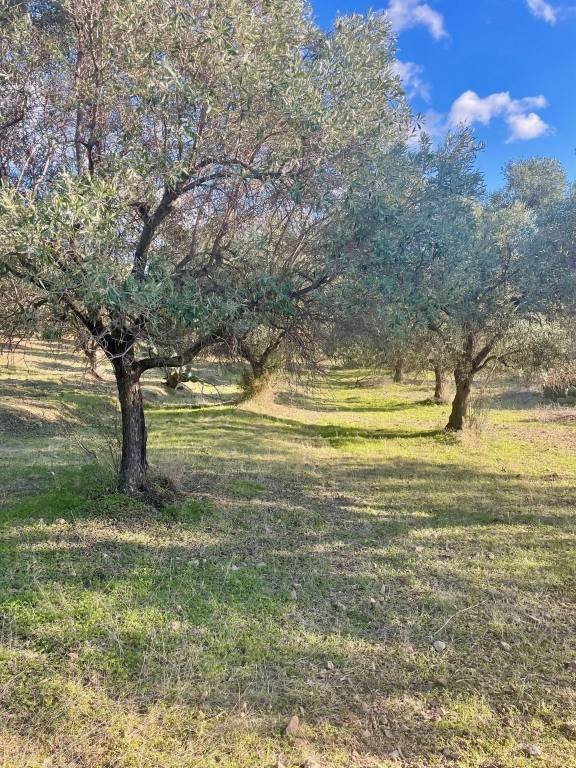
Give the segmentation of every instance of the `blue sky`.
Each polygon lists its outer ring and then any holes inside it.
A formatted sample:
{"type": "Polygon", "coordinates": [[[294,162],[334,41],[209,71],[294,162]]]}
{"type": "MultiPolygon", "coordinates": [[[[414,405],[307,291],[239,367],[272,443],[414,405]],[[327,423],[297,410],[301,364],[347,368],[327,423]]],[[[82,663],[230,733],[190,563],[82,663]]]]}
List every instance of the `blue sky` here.
{"type": "Polygon", "coordinates": [[[337,13],[363,12],[368,9],[387,10],[398,36],[398,56],[407,91],[415,110],[426,116],[426,124],[433,135],[440,136],[449,125],[464,122],[472,123],[477,137],[487,145],[479,160],[490,188],[501,185],[501,168],[510,159],[537,155],[558,157],[566,167],[571,179],[576,179],[576,0],[572,6],[553,0],[382,0],[381,4],[359,0],[312,0],[317,20],[322,26],[329,27],[337,13]]]}

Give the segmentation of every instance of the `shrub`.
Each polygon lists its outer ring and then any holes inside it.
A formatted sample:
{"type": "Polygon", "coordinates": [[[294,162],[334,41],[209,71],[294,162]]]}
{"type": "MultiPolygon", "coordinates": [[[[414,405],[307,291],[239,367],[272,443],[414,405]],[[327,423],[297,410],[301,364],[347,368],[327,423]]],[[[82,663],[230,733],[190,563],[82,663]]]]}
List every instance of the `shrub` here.
{"type": "Polygon", "coordinates": [[[576,362],[568,362],[546,372],[543,377],[543,393],[546,398],[551,400],[558,401],[566,399],[576,399],[576,362]]]}
{"type": "Polygon", "coordinates": [[[53,327],[50,326],[43,328],[40,334],[40,339],[43,341],[53,342],[54,341],[61,341],[63,338],[63,329],[60,327],[53,327]]]}

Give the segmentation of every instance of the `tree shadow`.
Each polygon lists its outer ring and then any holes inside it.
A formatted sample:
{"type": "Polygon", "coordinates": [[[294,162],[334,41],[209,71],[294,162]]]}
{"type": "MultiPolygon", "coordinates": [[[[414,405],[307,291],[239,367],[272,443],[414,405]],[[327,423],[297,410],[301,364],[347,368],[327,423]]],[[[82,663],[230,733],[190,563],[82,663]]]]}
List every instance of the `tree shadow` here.
{"type": "Polygon", "coordinates": [[[115,393],[115,385],[110,381],[99,382],[88,375],[80,381],[76,378],[68,380],[45,380],[0,378],[0,397],[14,397],[46,399],[47,398],[58,399],[64,394],[76,394],[80,395],[88,393],[101,396],[115,393]]]}
{"type": "MultiPolygon", "coordinates": [[[[280,391],[275,394],[275,402],[281,405],[291,406],[303,410],[318,412],[328,412],[379,413],[387,413],[408,411],[428,406],[436,405],[431,399],[392,401],[388,398],[383,397],[380,403],[363,404],[367,398],[359,396],[354,398],[348,397],[345,401],[327,398],[301,392],[280,391]]],[[[376,392],[373,397],[376,399],[376,392]]]]}
{"type": "Polygon", "coordinates": [[[489,406],[494,409],[509,410],[532,410],[542,408],[545,402],[540,394],[530,390],[524,390],[520,391],[504,391],[489,397],[488,402],[489,406]]]}
{"type": "Polygon", "coordinates": [[[262,435],[265,427],[265,440],[271,442],[278,436],[286,439],[301,438],[324,441],[334,446],[341,445],[352,440],[374,441],[430,438],[445,443],[454,443],[457,438],[438,429],[374,429],[336,424],[321,424],[309,423],[285,417],[278,417],[224,405],[220,407],[208,408],[199,408],[191,410],[163,408],[149,411],[151,423],[157,423],[160,418],[164,420],[164,428],[181,441],[188,435],[192,444],[196,428],[201,428],[203,433],[211,433],[215,436],[219,435],[224,442],[229,443],[229,435],[235,433],[235,446],[255,443],[262,435]]]}
{"type": "MultiPolygon", "coordinates": [[[[219,722],[221,751],[236,737],[238,702],[246,702],[247,720],[261,739],[269,738],[295,711],[304,711],[304,736],[319,752],[329,751],[335,737],[339,748],[381,760],[399,746],[410,764],[442,764],[447,746],[456,752],[479,740],[515,740],[501,713],[518,713],[520,739],[545,700],[549,711],[559,712],[572,699],[573,673],[564,665],[574,637],[571,586],[576,578],[573,554],[575,491],[563,477],[540,478],[481,470],[432,459],[438,446],[456,446],[457,439],[440,431],[402,428],[370,429],[334,424],[315,424],[223,406],[196,409],[176,404],[147,409],[153,460],[175,476],[191,501],[159,516],[140,505],[103,494],[83,474],[75,484],[56,478],[53,489],[3,511],[0,587],[3,636],[16,658],[43,660],[42,675],[49,681],[64,679],[64,694],[82,712],[102,695],[145,730],[148,711],[175,706],[180,721],[202,711],[207,722],[219,722]],[[333,452],[320,458],[307,448],[398,441],[425,449],[427,460],[333,452]],[[458,706],[472,710],[480,700],[487,726],[454,716],[458,706]],[[430,648],[434,638],[447,643],[443,654],[430,648]]],[[[7,696],[9,713],[22,729],[46,728],[53,737],[67,738],[66,708],[52,688],[30,687],[23,666],[9,678],[18,695],[7,696]]],[[[92,722],[102,723],[90,739],[110,741],[120,760],[122,745],[98,712],[92,722]]],[[[105,390],[96,382],[81,407],[105,390]]],[[[390,411],[416,408],[419,403],[393,404],[390,411]]],[[[165,749],[188,750],[185,738],[165,749]]]]}
{"type": "Polygon", "coordinates": [[[480,697],[495,716],[504,708],[525,710],[526,718],[534,717],[536,702],[545,696],[551,708],[548,680],[554,678],[556,704],[569,697],[573,679],[561,663],[571,634],[566,589],[575,537],[573,489],[559,483],[535,485],[533,479],[400,458],[375,467],[349,457],[324,469],[321,476],[309,465],[297,472],[273,458],[232,460],[242,442],[261,443],[276,429],[291,440],[310,434],[302,423],[222,409],[203,413],[202,431],[219,418],[228,435],[228,453],[210,431],[202,438],[215,449],[202,467],[202,443],[192,444],[187,459],[196,469],[180,480],[194,495],[194,502],[156,520],[121,499],[112,502],[79,494],[53,508],[44,500],[4,519],[3,611],[13,646],[45,656],[54,669],[89,669],[108,696],[121,699],[136,714],[159,700],[194,709],[201,705],[208,716],[234,711],[239,689],[249,712],[260,713],[263,735],[302,706],[311,742],[322,751],[321,726],[342,727],[358,753],[384,758],[400,742],[407,760],[437,760],[447,741],[456,748],[473,735],[464,724],[429,717],[430,711],[480,697]],[[253,481],[261,490],[248,500],[235,493],[235,477],[253,481]],[[440,657],[429,645],[440,636],[449,649],[440,657]],[[526,668],[539,672],[525,688],[526,668]],[[503,636],[515,645],[513,653],[501,645],[503,636]]]}
{"type": "Polygon", "coordinates": [[[23,437],[43,436],[47,437],[61,434],[62,430],[61,419],[53,406],[32,400],[28,405],[21,399],[16,403],[9,403],[5,401],[0,401],[0,434],[11,436],[18,435],[19,439],[23,437]]]}

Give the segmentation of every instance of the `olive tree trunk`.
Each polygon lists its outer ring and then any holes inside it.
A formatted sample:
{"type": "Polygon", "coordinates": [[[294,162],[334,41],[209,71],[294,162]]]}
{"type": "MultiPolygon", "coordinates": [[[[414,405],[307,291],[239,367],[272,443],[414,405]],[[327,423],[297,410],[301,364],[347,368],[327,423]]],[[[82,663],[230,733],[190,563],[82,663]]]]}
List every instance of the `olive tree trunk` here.
{"type": "Polygon", "coordinates": [[[394,369],[393,380],[396,383],[401,383],[404,378],[404,363],[403,359],[398,359],[395,363],[394,369]]]}
{"type": "Polygon", "coordinates": [[[456,387],[456,390],[448,423],[446,427],[446,431],[460,431],[464,429],[464,424],[467,413],[469,400],[473,378],[472,373],[456,369],[454,374],[456,387]]]}
{"type": "Polygon", "coordinates": [[[273,375],[272,371],[266,368],[265,364],[259,360],[251,359],[248,366],[244,371],[241,377],[242,400],[247,401],[255,398],[267,391],[271,387],[273,375]]]}
{"type": "Polygon", "coordinates": [[[146,490],[147,486],[147,455],[146,451],[147,437],[140,379],[140,371],[133,368],[129,361],[118,359],[113,362],[121,411],[122,423],[122,451],[119,482],[119,491],[128,494],[133,494],[146,490]]]}
{"type": "Polygon", "coordinates": [[[434,400],[440,402],[444,401],[445,397],[444,384],[444,373],[440,365],[436,364],[434,367],[435,381],[434,400]]]}

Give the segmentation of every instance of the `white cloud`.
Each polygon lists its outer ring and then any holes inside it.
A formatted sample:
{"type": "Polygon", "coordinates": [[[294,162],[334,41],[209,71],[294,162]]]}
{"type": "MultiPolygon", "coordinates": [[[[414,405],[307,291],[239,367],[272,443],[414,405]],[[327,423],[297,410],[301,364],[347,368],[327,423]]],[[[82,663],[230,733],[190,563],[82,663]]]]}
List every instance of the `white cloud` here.
{"type": "Polygon", "coordinates": [[[398,33],[404,30],[418,26],[422,26],[426,27],[434,39],[438,40],[447,36],[442,14],[432,8],[426,3],[421,2],[418,0],[390,0],[387,13],[393,28],[398,33]]]}
{"type": "Polygon", "coordinates": [[[526,0],[529,10],[535,17],[543,20],[550,24],[555,24],[558,20],[558,10],[544,0],[526,0]]]}
{"type": "Polygon", "coordinates": [[[534,110],[547,108],[547,101],[544,96],[527,97],[520,99],[513,99],[508,92],[495,93],[481,99],[475,91],[470,90],[465,92],[453,103],[448,118],[448,127],[455,127],[459,125],[473,125],[477,123],[487,125],[494,119],[500,118],[504,120],[509,130],[508,143],[518,140],[528,140],[540,137],[550,132],[550,127],[534,110]]]}
{"type": "Polygon", "coordinates": [[[417,96],[426,101],[430,101],[430,87],[423,77],[424,67],[412,62],[395,61],[394,70],[400,79],[407,95],[410,98],[417,96]]]}
{"type": "Polygon", "coordinates": [[[508,143],[517,140],[528,140],[537,138],[549,132],[549,127],[538,114],[532,112],[528,114],[511,115],[507,120],[510,130],[510,135],[508,139],[508,143]]]}

